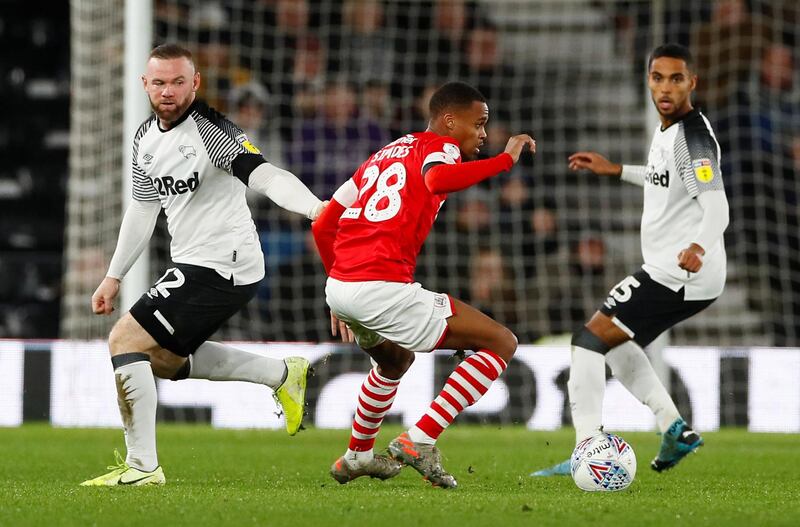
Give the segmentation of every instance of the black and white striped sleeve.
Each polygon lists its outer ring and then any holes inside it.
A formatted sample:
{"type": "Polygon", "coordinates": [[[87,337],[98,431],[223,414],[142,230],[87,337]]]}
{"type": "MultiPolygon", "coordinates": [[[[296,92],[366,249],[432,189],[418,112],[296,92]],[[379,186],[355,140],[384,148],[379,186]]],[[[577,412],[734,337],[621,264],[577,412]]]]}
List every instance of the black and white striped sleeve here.
{"type": "Polygon", "coordinates": [[[195,111],[194,116],[205,148],[212,163],[217,167],[235,176],[247,184],[251,172],[259,165],[266,162],[257,147],[250,142],[242,129],[212,109],[206,109],[209,111],[195,111]]]}
{"type": "Polygon", "coordinates": [[[154,122],[152,117],[141,124],[134,137],[132,157],[132,176],[133,180],[132,191],[132,195],[135,200],[142,201],[155,201],[160,199],[151,179],[146,174],[139,162],[139,144],[141,139],[145,134],[153,122],[154,122]]]}
{"type": "Polygon", "coordinates": [[[724,189],[720,165],[720,147],[708,123],[702,115],[698,115],[687,122],[682,123],[675,140],[674,151],[676,166],[689,195],[693,198],[704,192],[724,189]]]}

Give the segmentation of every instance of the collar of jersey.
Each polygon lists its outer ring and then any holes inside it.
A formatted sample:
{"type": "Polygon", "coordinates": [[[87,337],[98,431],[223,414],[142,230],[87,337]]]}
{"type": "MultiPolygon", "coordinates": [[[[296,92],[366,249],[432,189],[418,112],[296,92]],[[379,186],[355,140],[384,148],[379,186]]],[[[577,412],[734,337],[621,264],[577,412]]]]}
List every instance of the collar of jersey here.
{"type": "Polygon", "coordinates": [[[665,128],[660,127],[660,131],[663,132],[667,130],[671,127],[699,113],[699,108],[692,108],[691,110],[682,116],[677,120],[665,128]]]}
{"type": "Polygon", "coordinates": [[[169,129],[165,130],[160,127],[160,120],[156,117],[156,122],[158,130],[162,133],[166,133],[173,130],[183,122],[184,122],[199,103],[198,99],[195,99],[192,103],[187,109],[173,124],[169,129]]]}

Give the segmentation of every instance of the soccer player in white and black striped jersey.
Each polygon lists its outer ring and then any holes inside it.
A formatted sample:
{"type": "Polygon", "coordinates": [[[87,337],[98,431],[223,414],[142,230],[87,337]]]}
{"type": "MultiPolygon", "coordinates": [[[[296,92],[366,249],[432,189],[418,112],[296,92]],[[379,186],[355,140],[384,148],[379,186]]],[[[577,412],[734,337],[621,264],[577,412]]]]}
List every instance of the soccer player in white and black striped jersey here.
{"type": "MultiPolygon", "coordinates": [[[[606,363],[621,383],[636,397],[653,411],[662,436],[662,447],[650,467],[660,472],[671,467],[703,444],[702,438],[683,420],[668,393],[658,378],[642,349],[668,328],[706,308],[723,292],[726,276],[726,255],[722,235],[729,222],[728,206],[720,171],[720,149],[708,120],[692,106],[691,95],[697,81],[689,50],[680,45],[666,44],[653,50],[648,65],[648,85],[661,122],[654,134],[646,166],[618,165],[593,152],[578,152],[568,158],[571,170],[587,169],[599,175],[616,177],[644,188],[644,202],[641,229],[641,241],[644,263],[641,269],[614,286],[604,304],[572,339],[572,359],[568,389],[577,443],[602,431],[602,412],[606,363]]],[[[568,461],[533,475],[568,474],[568,461]]]]}
{"type": "Polygon", "coordinates": [[[302,421],[308,361],[297,356],[279,361],[206,340],[253,297],[264,274],[264,261],[258,235],[245,199],[247,186],[265,195],[281,207],[314,220],[325,206],[292,174],[267,162],[238,126],[194,97],[201,83],[189,50],[172,43],[156,47],[150,54],[142,81],[154,112],[135,133],[132,162],[133,199],[124,216],[116,249],[106,276],[91,299],[95,314],[111,314],[121,281],[151,237],[158,214],[163,209],[167,217],[173,265],[114,326],[108,339],[128,455],[110,472],[81,484],[88,486],[164,484],[165,478],[157,458],[155,437],[156,393],[154,376],[176,380],[192,378],[260,383],[273,389],[286,417],[287,432],[294,436],[302,421]]]}

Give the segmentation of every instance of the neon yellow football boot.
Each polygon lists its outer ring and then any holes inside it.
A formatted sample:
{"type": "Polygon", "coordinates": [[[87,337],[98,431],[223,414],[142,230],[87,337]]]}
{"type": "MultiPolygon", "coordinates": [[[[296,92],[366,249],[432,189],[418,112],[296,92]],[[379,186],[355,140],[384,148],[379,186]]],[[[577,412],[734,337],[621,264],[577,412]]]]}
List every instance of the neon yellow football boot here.
{"type": "Polygon", "coordinates": [[[134,486],[157,485],[161,485],[165,484],[165,477],[161,465],[151,472],[146,472],[129,466],[117,450],[114,451],[116,464],[106,467],[111,471],[96,478],[82,482],[79,486],[106,486],[129,485],[134,486]]]}
{"type": "Polygon", "coordinates": [[[285,380],[275,391],[273,395],[277,404],[283,411],[285,418],[286,430],[290,436],[294,436],[301,427],[305,409],[305,395],[308,376],[313,373],[308,360],[300,357],[289,357],[284,360],[287,368],[287,375],[285,380]]]}

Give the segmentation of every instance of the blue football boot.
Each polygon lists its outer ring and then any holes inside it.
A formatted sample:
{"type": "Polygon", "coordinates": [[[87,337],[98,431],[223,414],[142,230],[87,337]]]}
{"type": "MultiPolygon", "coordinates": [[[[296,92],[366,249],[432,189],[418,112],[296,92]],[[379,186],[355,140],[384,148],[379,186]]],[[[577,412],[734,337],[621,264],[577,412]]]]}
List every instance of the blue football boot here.
{"type": "Polygon", "coordinates": [[[660,472],[673,467],[687,455],[695,451],[704,444],[702,437],[690,427],[683,419],[679,418],[671,424],[668,430],[663,434],[661,447],[657,456],[651,463],[651,468],[656,471],[660,472]]]}
{"type": "Polygon", "coordinates": [[[538,477],[561,476],[566,476],[571,474],[570,459],[564,461],[548,468],[542,469],[534,472],[529,475],[531,476],[538,477]]]}

